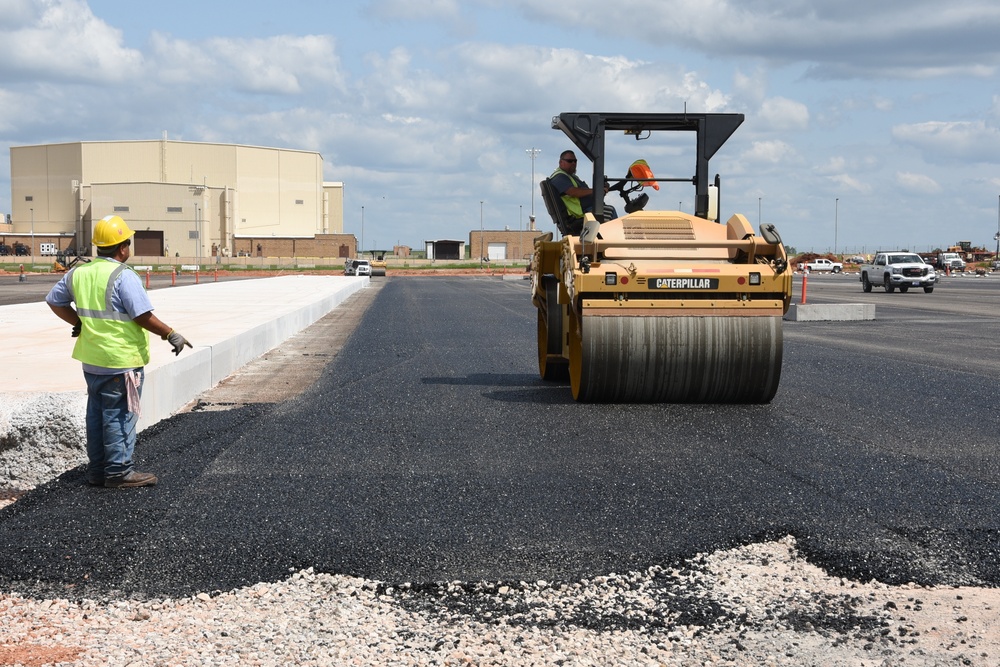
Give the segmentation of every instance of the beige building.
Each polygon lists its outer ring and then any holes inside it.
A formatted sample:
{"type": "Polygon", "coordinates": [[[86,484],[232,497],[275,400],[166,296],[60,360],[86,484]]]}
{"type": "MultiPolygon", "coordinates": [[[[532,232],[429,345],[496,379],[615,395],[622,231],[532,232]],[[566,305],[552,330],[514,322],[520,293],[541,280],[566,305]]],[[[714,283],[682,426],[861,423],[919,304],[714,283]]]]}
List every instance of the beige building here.
{"type": "Polygon", "coordinates": [[[164,140],[88,142],[11,147],[12,230],[15,235],[59,239],[59,249],[74,248],[88,252],[93,222],[113,213],[121,216],[136,232],[132,254],[201,258],[250,252],[267,245],[288,253],[306,247],[316,256],[342,256],[344,245],[355,246],[343,233],[343,183],[323,181],[323,159],[318,152],[224,144],[164,140]]]}
{"type": "Polygon", "coordinates": [[[470,232],[469,241],[469,257],[473,259],[484,258],[490,261],[529,260],[534,250],[534,239],[543,234],[532,227],[526,230],[475,230],[470,232]]]}

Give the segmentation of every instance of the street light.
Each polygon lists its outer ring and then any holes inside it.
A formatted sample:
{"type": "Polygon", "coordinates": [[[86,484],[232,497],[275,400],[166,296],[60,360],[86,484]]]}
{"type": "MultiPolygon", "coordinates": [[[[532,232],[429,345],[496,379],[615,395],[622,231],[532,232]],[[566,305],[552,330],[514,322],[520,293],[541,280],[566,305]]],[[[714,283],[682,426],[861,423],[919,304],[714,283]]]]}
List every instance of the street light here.
{"type": "Polygon", "coordinates": [[[360,256],[364,257],[363,256],[364,236],[364,206],[361,207],[361,252],[360,256]]]}
{"type": "Polygon", "coordinates": [[[835,198],[835,234],[834,253],[835,257],[837,253],[838,239],[838,228],[839,206],[839,198],[835,198]]]}
{"type": "Polygon", "coordinates": [[[762,198],[758,196],[758,226],[762,225],[761,224],[761,204],[762,198]]]}
{"type": "Polygon", "coordinates": [[[483,260],[485,256],[484,247],[484,241],[483,218],[483,202],[481,199],[480,203],[481,215],[481,245],[480,262],[482,267],[483,260]]]}
{"type": "Polygon", "coordinates": [[[519,205],[519,234],[518,238],[519,240],[518,261],[523,257],[522,247],[523,237],[522,229],[523,215],[523,205],[519,205]]]}
{"type": "Polygon", "coordinates": [[[535,186],[534,163],[536,155],[541,152],[541,149],[531,148],[526,150],[531,160],[531,182],[530,186],[531,200],[530,218],[533,222],[535,217],[534,206],[534,196],[535,186]]]}

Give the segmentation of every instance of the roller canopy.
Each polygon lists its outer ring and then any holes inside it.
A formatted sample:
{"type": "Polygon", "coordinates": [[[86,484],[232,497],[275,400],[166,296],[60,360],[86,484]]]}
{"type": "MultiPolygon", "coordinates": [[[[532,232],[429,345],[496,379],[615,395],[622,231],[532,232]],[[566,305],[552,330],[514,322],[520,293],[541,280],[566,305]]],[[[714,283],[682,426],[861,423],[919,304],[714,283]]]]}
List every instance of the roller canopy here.
{"type": "MultiPolygon", "coordinates": [[[[605,134],[608,130],[625,132],[640,138],[652,132],[665,131],[684,131],[697,133],[697,150],[694,182],[696,190],[696,216],[708,218],[709,161],[742,123],[745,119],[744,114],[692,113],[608,113],[567,112],[553,118],[552,128],[562,130],[573,143],[594,164],[593,183],[602,183],[606,175],[604,162],[605,156],[605,134]]],[[[595,211],[603,211],[603,194],[600,188],[595,188],[595,211]]]]}

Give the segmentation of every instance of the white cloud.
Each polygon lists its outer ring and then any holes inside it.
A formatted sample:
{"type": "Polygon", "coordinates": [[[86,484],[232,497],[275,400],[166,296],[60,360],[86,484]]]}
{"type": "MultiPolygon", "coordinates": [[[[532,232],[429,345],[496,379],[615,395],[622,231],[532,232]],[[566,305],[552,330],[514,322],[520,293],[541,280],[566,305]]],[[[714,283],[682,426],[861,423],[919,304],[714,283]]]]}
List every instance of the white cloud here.
{"type": "Polygon", "coordinates": [[[5,31],[28,26],[36,19],[42,8],[40,4],[32,0],[0,0],[0,31],[5,31]]]}
{"type": "Polygon", "coordinates": [[[871,184],[856,177],[845,173],[842,173],[831,176],[830,179],[833,183],[837,184],[841,190],[845,190],[852,191],[864,194],[870,194],[873,189],[871,184]]]}
{"type": "Polygon", "coordinates": [[[278,36],[265,39],[246,39],[216,38],[200,42],[173,39],[167,35],[154,33],[151,38],[151,74],[160,81],[174,85],[182,84],[203,87],[226,86],[245,92],[290,95],[300,94],[309,86],[323,85],[343,89],[344,81],[332,38],[325,36],[278,36]]]}
{"type": "Polygon", "coordinates": [[[753,142],[751,149],[743,154],[743,159],[750,162],[755,163],[780,164],[789,162],[796,157],[795,150],[788,144],[782,141],[774,140],[769,141],[757,141],[753,142]]]}
{"type": "Polygon", "coordinates": [[[456,75],[467,83],[461,91],[456,91],[468,104],[481,111],[500,111],[514,115],[541,110],[553,111],[586,110],[647,111],[651,109],[681,109],[686,101],[689,110],[701,112],[721,111],[727,107],[730,98],[721,91],[710,86],[695,74],[674,66],[629,59],[622,56],[594,56],[578,50],[492,44],[462,44],[447,55],[456,75]]]}
{"type": "Polygon", "coordinates": [[[460,17],[460,6],[457,0],[423,0],[416,2],[409,0],[371,0],[367,6],[371,13],[383,20],[406,21],[432,21],[436,20],[455,21],[460,17]]]}
{"type": "Polygon", "coordinates": [[[809,127],[809,111],[807,106],[799,102],[781,97],[764,99],[759,112],[759,118],[763,128],[778,131],[805,130],[809,127]]]}
{"type": "Polygon", "coordinates": [[[903,189],[914,194],[923,195],[932,194],[936,194],[942,191],[941,186],[932,178],[926,175],[907,172],[896,172],[896,183],[903,189]]]}
{"type": "Polygon", "coordinates": [[[632,21],[608,21],[607,4],[601,0],[577,0],[571,12],[555,2],[541,5],[533,0],[508,0],[507,6],[517,5],[527,15],[600,34],[612,33],[657,45],[668,43],[716,56],[754,57],[777,63],[813,62],[810,75],[817,78],[850,78],[867,75],[881,75],[894,78],[925,78],[963,75],[981,77],[993,76],[1000,64],[1000,45],[994,37],[1000,32],[1000,5],[982,0],[955,0],[945,4],[930,0],[911,0],[907,2],[871,2],[867,0],[667,0],[651,3],[646,0],[620,0],[613,6],[616,16],[640,18],[632,21]]]}
{"type": "Polygon", "coordinates": [[[38,0],[26,8],[26,3],[6,0],[0,8],[0,56],[0,76],[8,80],[29,80],[37,78],[60,81],[89,82],[119,82],[133,78],[140,73],[143,61],[141,53],[124,46],[121,32],[94,16],[87,4],[81,0],[38,0]]]}
{"type": "Polygon", "coordinates": [[[983,120],[975,121],[930,121],[922,123],[900,125],[892,128],[892,135],[895,140],[921,150],[928,162],[956,161],[995,162],[1000,154],[1000,128],[989,125],[983,120]]]}

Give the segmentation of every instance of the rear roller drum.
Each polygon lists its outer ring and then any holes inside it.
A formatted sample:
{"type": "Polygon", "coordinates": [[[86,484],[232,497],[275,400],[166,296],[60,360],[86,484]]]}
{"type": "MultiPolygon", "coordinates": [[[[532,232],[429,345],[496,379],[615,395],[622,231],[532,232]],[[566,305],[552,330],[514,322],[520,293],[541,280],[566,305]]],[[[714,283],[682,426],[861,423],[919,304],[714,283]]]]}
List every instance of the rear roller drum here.
{"type": "Polygon", "coordinates": [[[587,316],[579,318],[571,311],[569,317],[569,375],[574,399],[586,402],[638,402],[767,403],[773,398],[779,385],[782,360],[782,319],[776,316],[724,317],[650,316],[615,317],[587,316]]]}

